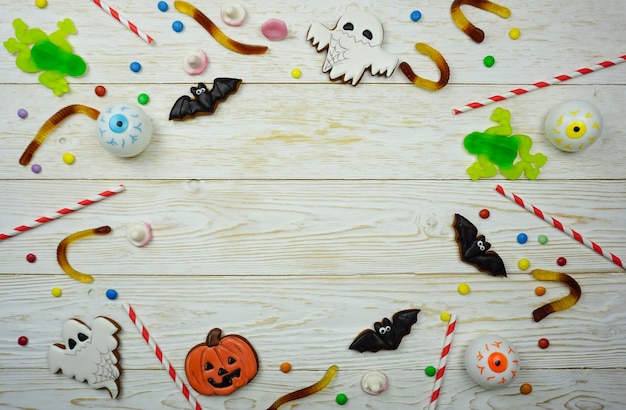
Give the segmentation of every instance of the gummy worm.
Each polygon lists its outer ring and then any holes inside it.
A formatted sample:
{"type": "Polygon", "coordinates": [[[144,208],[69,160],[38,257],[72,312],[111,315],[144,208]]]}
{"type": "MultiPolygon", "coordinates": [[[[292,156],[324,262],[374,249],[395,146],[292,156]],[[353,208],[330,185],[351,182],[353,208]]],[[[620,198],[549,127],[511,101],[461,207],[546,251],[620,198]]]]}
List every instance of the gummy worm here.
{"type": "Polygon", "coordinates": [[[566,274],[539,269],[535,269],[531,273],[532,276],[539,280],[550,281],[558,281],[567,284],[570,288],[570,294],[560,299],[539,307],[533,311],[533,317],[536,323],[538,322],[552,313],[573,307],[579,299],[581,295],[581,289],[578,283],[570,276],[566,274]]]}
{"type": "Polygon", "coordinates": [[[277,399],[267,410],[276,410],[282,405],[290,401],[296,400],[313,394],[318,392],[325,388],[332,380],[338,372],[338,366],[332,364],[328,369],[320,381],[310,386],[287,394],[277,399]]]}
{"type": "Polygon", "coordinates": [[[448,83],[450,75],[450,69],[444,57],[435,49],[424,43],[416,43],[415,47],[417,51],[431,58],[436,64],[440,72],[440,77],[439,81],[435,82],[431,80],[424,79],[416,75],[408,63],[404,62],[400,63],[399,67],[402,72],[414,85],[431,90],[437,90],[443,88],[448,83]]]}
{"type": "Polygon", "coordinates": [[[19,163],[22,165],[28,165],[32,159],[35,152],[37,150],[47,137],[56,127],[60,123],[69,116],[76,113],[82,113],[87,115],[96,121],[100,113],[98,110],[84,105],[74,104],[63,108],[51,116],[44,124],[30,143],[20,158],[19,163]]]}
{"type": "Polygon", "coordinates": [[[76,280],[85,283],[93,283],[93,276],[88,274],[82,273],[71,267],[67,259],[67,255],[66,254],[68,246],[75,241],[88,237],[96,235],[107,235],[113,230],[108,226],[101,226],[101,227],[80,231],[72,234],[63,239],[59,244],[57,248],[57,260],[60,266],[67,275],[76,280]]]}
{"type": "Polygon", "coordinates": [[[492,13],[506,19],[511,16],[511,11],[507,8],[487,0],[454,0],[451,6],[451,11],[452,19],[458,27],[477,43],[483,42],[485,36],[484,31],[474,25],[468,20],[460,9],[461,5],[466,4],[492,13]]]}
{"type": "Polygon", "coordinates": [[[202,27],[206,29],[209,33],[219,44],[232,51],[243,54],[264,54],[269,48],[265,46],[249,45],[238,42],[230,38],[225,34],[205,15],[193,5],[184,1],[174,1],[174,7],[180,12],[186,14],[198,22],[202,27]]]}

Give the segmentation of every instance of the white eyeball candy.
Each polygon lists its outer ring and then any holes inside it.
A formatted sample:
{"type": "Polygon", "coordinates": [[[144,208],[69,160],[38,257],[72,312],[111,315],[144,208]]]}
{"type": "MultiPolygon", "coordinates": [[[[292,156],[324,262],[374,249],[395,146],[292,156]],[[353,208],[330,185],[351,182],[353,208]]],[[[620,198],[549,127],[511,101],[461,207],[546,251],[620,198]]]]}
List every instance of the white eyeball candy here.
{"type": "Polygon", "coordinates": [[[97,119],[97,132],[98,140],[103,147],[112,154],[122,157],[131,157],[137,155],[146,149],[151,139],[152,129],[150,119],[142,109],[132,104],[115,104],[108,107],[101,112],[97,119]]]}
{"type": "Polygon", "coordinates": [[[595,106],[585,101],[575,100],[571,100],[562,103],[551,109],[546,118],[544,125],[546,134],[550,142],[556,147],[564,151],[573,152],[581,151],[589,147],[599,139],[602,127],[602,120],[601,115],[595,106]]]}
{"type": "Polygon", "coordinates": [[[500,388],[509,385],[516,377],[520,367],[519,361],[519,357],[516,350],[506,338],[491,334],[482,336],[475,339],[468,345],[465,356],[465,364],[468,373],[473,380],[480,385],[487,388],[500,388]]]}

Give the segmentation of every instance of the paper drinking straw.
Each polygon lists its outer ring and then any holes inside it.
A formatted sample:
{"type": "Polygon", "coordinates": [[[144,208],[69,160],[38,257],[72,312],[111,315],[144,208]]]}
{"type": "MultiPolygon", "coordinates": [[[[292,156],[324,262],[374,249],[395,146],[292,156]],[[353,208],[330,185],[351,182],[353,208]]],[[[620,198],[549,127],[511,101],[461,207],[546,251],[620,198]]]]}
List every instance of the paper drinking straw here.
{"type": "Polygon", "coordinates": [[[154,41],[152,37],[148,35],[137,27],[134,23],[131,22],[122,15],[120,14],[114,9],[107,5],[104,1],[98,0],[93,0],[95,4],[99,6],[103,10],[127,28],[149,44],[150,44],[154,41]]]}
{"type": "Polygon", "coordinates": [[[52,216],[42,216],[36,219],[32,222],[30,224],[17,226],[11,231],[7,233],[0,233],[0,241],[4,240],[54,220],[105,199],[125,190],[124,185],[120,184],[119,186],[111,190],[104,191],[91,198],[84,199],[68,207],[59,209],[52,216]]]}
{"type": "Polygon", "coordinates": [[[145,341],[152,349],[156,356],[162,364],[167,372],[180,390],[189,403],[192,409],[197,410],[202,410],[201,406],[191,394],[189,388],[180,377],[169,361],[165,356],[159,346],[153,338],[137,315],[133,307],[127,303],[122,303],[123,307],[126,311],[129,317],[145,341]]]}
{"type": "Polygon", "coordinates": [[[540,81],[522,88],[513,89],[502,95],[494,95],[482,101],[476,102],[472,102],[462,107],[453,109],[453,113],[456,115],[494,103],[543,88],[600,70],[606,68],[611,67],[626,61],[626,54],[612,60],[604,61],[590,67],[583,67],[573,72],[556,76],[546,81],[540,81]]]}
{"type": "Polygon", "coordinates": [[[559,220],[544,213],[543,211],[531,204],[527,204],[524,200],[515,194],[504,190],[504,189],[501,185],[497,185],[496,190],[499,193],[537,216],[556,228],[560,230],[576,240],[597,252],[620,267],[624,268],[622,261],[619,257],[605,250],[595,243],[585,238],[579,233],[568,227],[563,225],[559,220]]]}
{"type": "Polygon", "coordinates": [[[440,358],[437,371],[430,402],[428,409],[432,410],[436,409],[438,399],[440,395],[442,381],[445,371],[447,359],[450,351],[453,333],[455,329],[457,319],[455,315],[451,313],[447,329],[440,358]]]}

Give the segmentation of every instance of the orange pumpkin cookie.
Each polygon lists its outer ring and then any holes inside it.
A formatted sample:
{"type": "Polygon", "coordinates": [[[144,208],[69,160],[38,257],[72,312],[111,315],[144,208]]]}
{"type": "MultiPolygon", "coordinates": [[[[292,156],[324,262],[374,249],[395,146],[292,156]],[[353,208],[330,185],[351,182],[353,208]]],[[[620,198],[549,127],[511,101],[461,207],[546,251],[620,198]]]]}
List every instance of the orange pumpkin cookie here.
{"type": "Polygon", "coordinates": [[[199,393],[205,395],[229,395],[239,388],[244,386],[256,376],[258,369],[258,358],[256,352],[248,340],[239,335],[229,335],[222,337],[222,330],[214,327],[209,333],[205,342],[194,346],[189,352],[185,361],[185,372],[190,385],[199,393]]]}

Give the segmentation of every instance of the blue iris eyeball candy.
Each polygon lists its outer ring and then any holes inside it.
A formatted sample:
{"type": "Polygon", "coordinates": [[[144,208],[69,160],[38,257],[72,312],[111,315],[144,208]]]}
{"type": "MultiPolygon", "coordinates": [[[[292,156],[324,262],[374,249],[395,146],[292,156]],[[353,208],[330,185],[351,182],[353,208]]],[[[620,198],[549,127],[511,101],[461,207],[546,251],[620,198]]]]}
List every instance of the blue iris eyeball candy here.
{"type": "Polygon", "coordinates": [[[152,130],[150,119],[144,111],[137,106],[130,104],[115,104],[108,107],[101,112],[97,120],[97,136],[100,143],[106,150],[115,155],[121,157],[132,157],[140,153],[145,150],[151,140],[152,130]]]}
{"type": "Polygon", "coordinates": [[[546,118],[544,125],[546,135],[551,143],[556,147],[564,151],[573,152],[581,151],[587,148],[597,141],[600,137],[603,124],[601,115],[597,108],[588,102],[579,100],[570,100],[562,103],[551,109],[546,118]]]}

